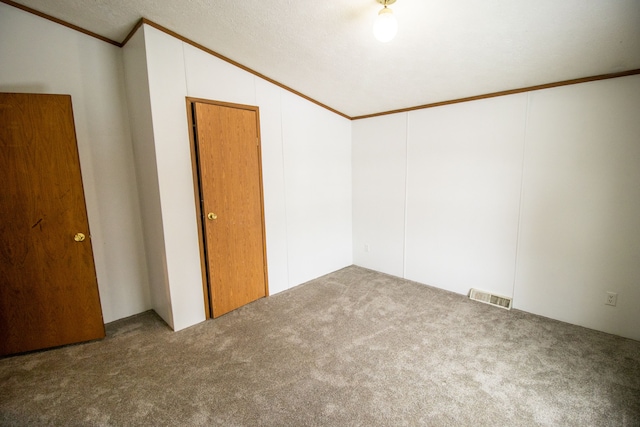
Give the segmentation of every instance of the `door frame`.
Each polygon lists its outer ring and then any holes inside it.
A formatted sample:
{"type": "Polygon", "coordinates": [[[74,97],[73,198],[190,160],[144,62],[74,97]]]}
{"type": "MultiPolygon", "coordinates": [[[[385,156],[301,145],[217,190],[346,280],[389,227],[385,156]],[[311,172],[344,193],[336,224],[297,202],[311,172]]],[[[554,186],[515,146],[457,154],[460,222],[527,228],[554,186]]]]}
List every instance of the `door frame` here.
{"type": "Polygon", "coordinates": [[[267,260],[266,231],[264,208],[264,196],[262,166],[262,151],[260,125],[259,107],[249,105],[192,97],[186,97],[186,104],[192,166],[192,172],[194,187],[194,198],[196,213],[203,291],[205,314],[206,319],[213,318],[213,308],[210,303],[211,299],[210,274],[207,261],[208,254],[204,229],[204,220],[202,206],[203,200],[201,191],[197,136],[195,130],[194,103],[200,103],[252,111],[256,113],[257,144],[258,158],[258,167],[262,229],[262,241],[264,265],[263,265],[265,285],[265,296],[269,296],[267,260]]]}

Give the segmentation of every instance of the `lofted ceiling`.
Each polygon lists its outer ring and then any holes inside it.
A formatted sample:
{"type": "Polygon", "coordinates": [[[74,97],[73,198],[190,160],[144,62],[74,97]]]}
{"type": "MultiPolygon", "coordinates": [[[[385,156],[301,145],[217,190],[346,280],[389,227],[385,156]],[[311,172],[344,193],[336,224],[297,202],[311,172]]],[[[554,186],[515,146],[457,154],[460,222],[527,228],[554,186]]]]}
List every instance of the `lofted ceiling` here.
{"type": "Polygon", "coordinates": [[[640,0],[398,0],[392,7],[400,25],[396,38],[385,45],[374,39],[371,29],[380,5],[374,0],[106,0],[16,0],[21,4],[121,43],[142,16],[158,24],[264,75],[344,114],[353,117],[531,86],[597,75],[640,69],[640,0]]]}

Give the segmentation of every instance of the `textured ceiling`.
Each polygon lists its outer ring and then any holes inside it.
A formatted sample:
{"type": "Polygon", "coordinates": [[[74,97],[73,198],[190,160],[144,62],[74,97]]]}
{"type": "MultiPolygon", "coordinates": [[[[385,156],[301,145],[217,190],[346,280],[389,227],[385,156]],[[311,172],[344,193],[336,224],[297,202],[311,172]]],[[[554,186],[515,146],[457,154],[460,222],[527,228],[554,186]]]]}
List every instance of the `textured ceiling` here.
{"type": "Polygon", "coordinates": [[[371,28],[380,5],[374,0],[189,0],[18,0],[19,3],[116,41],[122,41],[140,18],[144,17],[349,116],[358,116],[506,90],[640,68],[640,0],[399,0],[392,6],[399,23],[398,35],[391,43],[383,44],[374,39],[371,28]]]}

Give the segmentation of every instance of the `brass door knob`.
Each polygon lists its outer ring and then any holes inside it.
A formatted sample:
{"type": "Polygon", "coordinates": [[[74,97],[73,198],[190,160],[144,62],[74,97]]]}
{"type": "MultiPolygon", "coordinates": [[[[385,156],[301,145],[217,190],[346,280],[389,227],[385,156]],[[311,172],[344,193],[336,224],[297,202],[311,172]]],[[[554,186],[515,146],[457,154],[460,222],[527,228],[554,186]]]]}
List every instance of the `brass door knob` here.
{"type": "Polygon", "coordinates": [[[207,215],[207,217],[209,220],[213,220],[217,219],[217,215],[215,213],[211,212],[207,215]]]}
{"type": "Polygon", "coordinates": [[[82,233],[78,233],[74,236],[74,240],[77,242],[81,242],[85,240],[85,235],[82,233]]]}

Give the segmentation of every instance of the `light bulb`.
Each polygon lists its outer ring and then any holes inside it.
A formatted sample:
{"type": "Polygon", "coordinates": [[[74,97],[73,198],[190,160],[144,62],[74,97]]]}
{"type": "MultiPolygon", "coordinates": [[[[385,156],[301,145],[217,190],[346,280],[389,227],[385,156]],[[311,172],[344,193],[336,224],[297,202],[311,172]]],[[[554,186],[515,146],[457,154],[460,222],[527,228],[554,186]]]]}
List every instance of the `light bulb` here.
{"type": "Polygon", "coordinates": [[[394,38],[397,33],[398,27],[397,21],[394,15],[393,16],[393,11],[385,6],[379,13],[374,23],[373,29],[374,37],[381,42],[385,43],[390,41],[394,38]]]}

